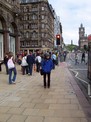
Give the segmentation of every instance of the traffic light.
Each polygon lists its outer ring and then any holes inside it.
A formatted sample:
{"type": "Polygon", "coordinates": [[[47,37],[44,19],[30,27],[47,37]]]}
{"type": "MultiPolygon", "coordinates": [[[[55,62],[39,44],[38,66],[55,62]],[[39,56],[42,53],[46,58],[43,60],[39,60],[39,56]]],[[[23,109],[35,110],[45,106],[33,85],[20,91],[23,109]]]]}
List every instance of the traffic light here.
{"type": "Polygon", "coordinates": [[[60,45],[60,35],[58,35],[60,34],[56,35],[56,45],[60,45]]]}

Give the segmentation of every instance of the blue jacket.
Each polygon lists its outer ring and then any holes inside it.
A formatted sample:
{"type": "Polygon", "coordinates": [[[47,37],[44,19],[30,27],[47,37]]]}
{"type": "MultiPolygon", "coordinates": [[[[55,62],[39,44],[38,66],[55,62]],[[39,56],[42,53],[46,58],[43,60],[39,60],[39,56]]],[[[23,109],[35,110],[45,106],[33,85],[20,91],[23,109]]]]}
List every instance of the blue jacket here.
{"type": "Polygon", "coordinates": [[[43,60],[41,63],[41,67],[42,67],[44,73],[48,73],[52,71],[51,70],[53,69],[53,61],[51,59],[45,60],[47,59],[43,60]]]}

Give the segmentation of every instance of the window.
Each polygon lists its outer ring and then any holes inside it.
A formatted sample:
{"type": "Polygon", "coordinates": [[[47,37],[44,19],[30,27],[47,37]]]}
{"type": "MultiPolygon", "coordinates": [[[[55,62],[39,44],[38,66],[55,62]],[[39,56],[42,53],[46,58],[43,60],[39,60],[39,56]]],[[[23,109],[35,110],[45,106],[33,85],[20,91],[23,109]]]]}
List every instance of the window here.
{"type": "Polygon", "coordinates": [[[42,7],[42,11],[44,11],[44,7],[42,7]]]}
{"type": "Polygon", "coordinates": [[[27,9],[24,5],[23,11],[26,12],[27,12],[27,9]]]}
{"type": "Polygon", "coordinates": [[[37,24],[33,23],[35,24],[31,24],[31,28],[33,29],[37,28],[37,24]]]}
{"type": "Polygon", "coordinates": [[[42,24],[42,28],[46,27],[44,26],[46,25],[42,24]]]}
{"type": "Polygon", "coordinates": [[[44,37],[44,33],[42,33],[42,37],[44,37]]]}
{"type": "Polygon", "coordinates": [[[28,29],[28,24],[24,24],[24,29],[28,29]]]}
{"type": "Polygon", "coordinates": [[[35,38],[36,38],[36,32],[34,30],[32,37],[35,38]]]}
{"type": "Polygon", "coordinates": [[[26,38],[29,38],[29,32],[26,32],[26,38]]]}
{"type": "Polygon", "coordinates": [[[35,19],[37,19],[37,17],[34,13],[32,16],[33,21],[35,19]]]}
{"type": "Polygon", "coordinates": [[[43,15],[40,17],[43,19],[46,17],[43,15]]]}
{"type": "Polygon", "coordinates": [[[24,20],[28,20],[28,16],[26,15],[24,15],[24,20]]]}

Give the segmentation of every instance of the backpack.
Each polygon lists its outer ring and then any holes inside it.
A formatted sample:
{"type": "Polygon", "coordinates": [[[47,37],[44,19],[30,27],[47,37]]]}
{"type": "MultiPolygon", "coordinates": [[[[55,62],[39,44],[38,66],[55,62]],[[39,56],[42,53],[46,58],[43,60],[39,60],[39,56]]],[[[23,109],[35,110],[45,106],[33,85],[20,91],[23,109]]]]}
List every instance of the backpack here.
{"type": "Polygon", "coordinates": [[[21,66],[28,66],[28,64],[26,60],[26,57],[23,57],[22,60],[21,66]]]}
{"type": "Polygon", "coordinates": [[[8,61],[8,63],[7,61],[8,69],[11,69],[15,67],[14,62],[13,63],[12,56],[8,61]]]}

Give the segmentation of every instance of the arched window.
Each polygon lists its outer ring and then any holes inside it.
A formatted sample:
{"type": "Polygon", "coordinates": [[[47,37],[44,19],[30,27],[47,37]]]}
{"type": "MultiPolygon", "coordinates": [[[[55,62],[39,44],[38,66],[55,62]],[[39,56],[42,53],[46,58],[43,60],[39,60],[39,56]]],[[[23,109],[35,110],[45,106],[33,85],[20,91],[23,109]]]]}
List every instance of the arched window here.
{"type": "Polygon", "coordinates": [[[10,33],[14,33],[14,28],[11,24],[9,29],[10,33]]]}

